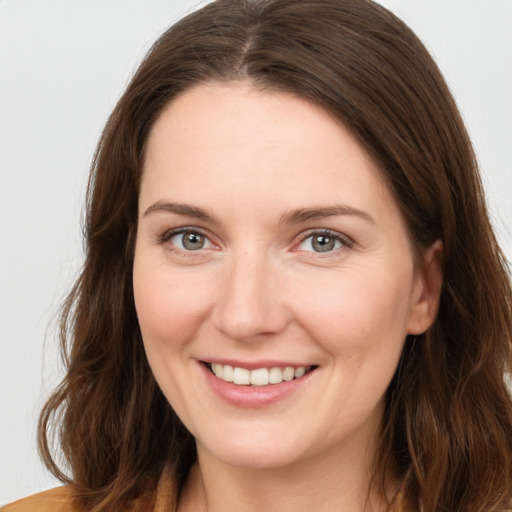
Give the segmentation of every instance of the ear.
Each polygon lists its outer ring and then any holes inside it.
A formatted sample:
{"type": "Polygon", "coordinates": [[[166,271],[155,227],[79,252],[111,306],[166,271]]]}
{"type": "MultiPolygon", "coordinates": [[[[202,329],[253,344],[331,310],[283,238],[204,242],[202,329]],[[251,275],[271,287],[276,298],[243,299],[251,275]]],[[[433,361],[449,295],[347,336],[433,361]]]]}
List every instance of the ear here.
{"type": "Polygon", "coordinates": [[[442,264],[443,244],[441,240],[437,240],[424,252],[420,262],[416,271],[415,283],[411,303],[411,307],[407,327],[407,333],[415,335],[423,333],[433,324],[438,312],[443,276],[442,264]]]}

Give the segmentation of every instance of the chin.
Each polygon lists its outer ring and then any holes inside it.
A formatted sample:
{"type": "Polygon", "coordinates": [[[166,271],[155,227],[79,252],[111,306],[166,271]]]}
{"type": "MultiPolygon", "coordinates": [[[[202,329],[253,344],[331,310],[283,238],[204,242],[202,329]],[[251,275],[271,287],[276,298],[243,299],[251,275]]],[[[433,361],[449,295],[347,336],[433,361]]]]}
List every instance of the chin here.
{"type": "Polygon", "coordinates": [[[300,448],[289,439],[265,436],[259,433],[254,435],[245,435],[238,437],[225,435],[222,440],[217,439],[204,443],[197,441],[199,458],[203,455],[217,459],[230,466],[251,469],[275,469],[285,467],[297,461],[304,452],[304,447],[300,448]]]}
{"type": "Polygon", "coordinates": [[[237,451],[228,451],[220,453],[213,453],[213,455],[227,465],[238,468],[249,469],[263,470],[284,468],[291,465],[297,461],[298,456],[283,452],[268,452],[261,450],[246,450],[245,452],[237,451]]]}

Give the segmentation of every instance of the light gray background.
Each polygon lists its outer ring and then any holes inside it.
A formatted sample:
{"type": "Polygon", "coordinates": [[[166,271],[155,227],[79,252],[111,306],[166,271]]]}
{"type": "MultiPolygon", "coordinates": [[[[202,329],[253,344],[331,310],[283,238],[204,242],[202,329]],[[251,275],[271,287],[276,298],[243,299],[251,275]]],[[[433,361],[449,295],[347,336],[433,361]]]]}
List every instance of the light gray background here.
{"type": "MultiPolygon", "coordinates": [[[[81,238],[79,224],[89,163],[103,124],[134,69],[152,42],[169,24],[201,3],[191,0],[0,0],[0,504],[57,484],[46,473],[38,459],[35,441],[36,418],[43,401],[60,377],[54,319],[62,296],[71,284],[81,261],[81,238]]],[[[512,257],[512,175],[512,0],[384,0],[380,1],[410,24],[435,56],[456,97],[476,146],[496,230],[508,257],[512,257]]]]}

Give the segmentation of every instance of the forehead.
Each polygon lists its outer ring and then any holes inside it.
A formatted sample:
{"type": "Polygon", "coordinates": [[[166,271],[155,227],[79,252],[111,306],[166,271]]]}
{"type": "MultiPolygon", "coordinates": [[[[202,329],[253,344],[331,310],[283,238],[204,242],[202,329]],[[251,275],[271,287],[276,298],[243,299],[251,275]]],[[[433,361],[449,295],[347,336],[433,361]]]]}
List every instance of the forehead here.
{"type": "Polygon", "coordinates": [[[256,90],[248,84],[235,82],[226,84],[202,84],[187,90],[166,107],[153,127],[148,140],[141,192],[141,202],[157,201],[164,194],[171,195],[167,199],[192,201],[211,207],[221,196],[224,205],[229,198],[232,207],[245,210],[258,206],[286,209],[298,208],[312,204],[316,205],[346,203],[356,208],[368,208],[381,216],[389,209],[396,215],[397,207],[378,167],[342,123],[320,107],[290,93],[256,90]]]}
{"type": "Polygon", "coordinates": [[[157,149],[162,155],[162,146],[178,141],[182,149],[201,146],[204,152],[231,149],[235,144],[243,150],[253,149],[275,151],[278,146],[287,151],[293,150],[301,154],[314,146],[343,145],[344,152],[352,148],[354,154],[359,153],[370,167],[376,167],[342,123],[319,105],[290,93],[256,89],[248,82],[239,82],[217,83],[213,82],[194,86],[178,96],[163,110],[152,129],[149,138],[149,145],[146,156],[157,149]],[[307,138],[308,144],[303,145],[307,138]]]}

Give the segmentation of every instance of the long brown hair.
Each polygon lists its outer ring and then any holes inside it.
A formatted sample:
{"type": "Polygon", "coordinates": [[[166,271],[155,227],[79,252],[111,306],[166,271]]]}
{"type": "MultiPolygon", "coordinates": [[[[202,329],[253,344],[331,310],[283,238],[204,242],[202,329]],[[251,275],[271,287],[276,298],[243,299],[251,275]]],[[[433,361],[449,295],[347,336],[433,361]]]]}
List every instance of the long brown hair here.
{"type": "Polygon", "coordinates": [[[323,107],[348,127],[381,168],[404,215],[417,254],[440,238],[444,244],[444,280],[438,317],[427,333],[407,340],[400,364],[388,391],[376,477],[381,483],[390,469],[401,477],[403,503],[415,511],[476,511],[512,510],[512,402],[505,380],[511,369],[511,291],[505,262],[490,225],[473,150],[456,105],[435,63],[413,32],[391,13],[369,0],[218,0],[178,22],[157,41],[133,78],[106,125],[93,162],[88,192],[85,232],[87,253],[83,271],[62,309],[61,337],[68,368],[66,377],[45,406],[40,421],[39,440],[43,458],[54,475],[71,484],[87,508],[95,511],[120,510],[133,498],[152,490],[163,468],[171,463],[178,482],[182,482],[195,458],[194,442],[159,390],[146,360],[133,302],[132,271],[139,185],[148,132],[164,107],[180,93],[195,84],[208,81],[248,80],[257,88],[292,92],[323,107]],[[51,435],[56,435],[72,477],[63,475],[51,455],[51,435]]]}

